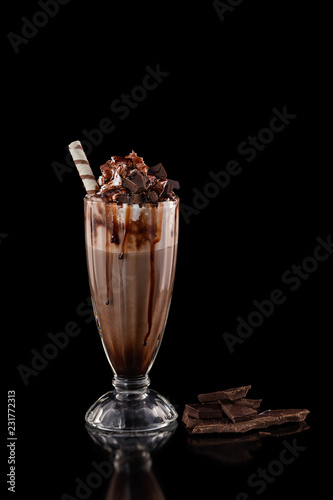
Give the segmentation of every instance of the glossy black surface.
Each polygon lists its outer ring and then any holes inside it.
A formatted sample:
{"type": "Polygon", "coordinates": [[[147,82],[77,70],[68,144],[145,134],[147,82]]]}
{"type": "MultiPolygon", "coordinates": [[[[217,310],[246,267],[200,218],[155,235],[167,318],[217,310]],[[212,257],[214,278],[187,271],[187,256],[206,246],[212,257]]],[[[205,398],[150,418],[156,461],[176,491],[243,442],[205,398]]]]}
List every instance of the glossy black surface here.
{"type": "MultiPolygon", "coordinates": [[[[97,468],[110,454],[93,441],[85,428],[84,413],[97,398],[111,389],[112,374],[100,343],[90,304],[83,231],[83,186],[68,156],[67,144],[78,139],[82,142],[95,172],[112,155],[126,155],[133,149],[151,166],[162,162],[171,178],[179,180],[182,209],[175,287],[163,343],[150,375],[151,387],[167,397],[182,412],[185,403],[195,403],[197,394],[251,383],[251,398],[263,398],[262,408],[308,408],[307,430],[289,429],[286,435],[244,437],[241,441],[201,440],[189,436],[181,424],[163,447],[152,454],[152,469],[145,468],[146,482],[133,488],[147,497],[150,486],[160,498],[197,500],[203,498],[247,499],[322,498],[330,491],[331,476],[325,471],[330,447],[330,395],[332,279],[332,202],[329,125],[328,62],[324,6],[285,1],[231,2],[222,22],[213,2],[171,3],[164,7],[158,2],[82,2],[72,0],[61,5],[53,17],[36,15],[42,9],[36,1],[21,1],[5,6],[3,77],[0,221],[2,366],[2,432],[3,472],[9,473],[7,438],[7,391],[16,391],[15,496],[2,482],[2,490],[18,500],[29,498],[54,500],[75,498],[110,500],[112,489],[126,486],[126,475],[103,477],[97,468]],[[25,36],[16,54],[7,34],[25,36]],[[38,30],[24,26],[26,19],[43,25],[38,30]]],[[[141,484],[135,471],[132,484],[141,484]]]]}

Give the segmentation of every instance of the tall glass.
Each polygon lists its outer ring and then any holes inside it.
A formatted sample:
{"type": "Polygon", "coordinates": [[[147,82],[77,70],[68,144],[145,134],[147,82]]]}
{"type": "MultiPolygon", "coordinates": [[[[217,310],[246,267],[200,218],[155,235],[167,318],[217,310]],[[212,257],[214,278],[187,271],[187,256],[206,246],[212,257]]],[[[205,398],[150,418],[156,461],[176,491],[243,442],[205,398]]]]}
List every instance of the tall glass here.
{"type": "Polygon", "coordinates": [[[93,306],[98,329],[107,358],[113,371],[113,390],[101,397],[86,413],[86,422],[93,427],[105,430],[132,432],[153,430],[167,426],[177,418],[177,413],[173,407],[165,398],[149,388],[148,374],[155,359],[162,340],[172,295],[175,272],[178,237],[179,200],[170,200],[153,204],[132,205],[126,204],[107,203],[97,198],[85,198],[85,233],[88,273],[93,306]]]}

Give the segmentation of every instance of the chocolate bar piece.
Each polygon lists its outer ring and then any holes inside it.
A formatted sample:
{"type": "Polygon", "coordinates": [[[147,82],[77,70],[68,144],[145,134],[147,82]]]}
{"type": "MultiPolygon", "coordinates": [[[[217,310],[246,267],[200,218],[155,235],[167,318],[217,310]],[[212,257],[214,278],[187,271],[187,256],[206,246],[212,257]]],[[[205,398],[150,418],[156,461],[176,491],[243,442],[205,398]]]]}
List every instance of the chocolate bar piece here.
{"type": "Polygon", "coordinates": [[[251,385],[243,386],[222,391],[219,391],[211,393],[207,393],[198,395],[198,398],[200,402],[221,401],[225,400],[232,401],[237,400],[241,398],[244,398],[251,387],[251,385]]]}
{"type": "Polygon", "coordinates": [[[217,425],[221,423],[226,423],[224,424],[230,423],[230,420],[226,418],[220,418],[216,419],[212,418],[210,419],[194,418],[190,416],[189,415],[186,409],[185,409],[182,416],[182,421],[188,430],[195,427],[199,425],[204,425],[208,422],[213,425],[217,425]]]}
{"type": "Polygon", "coordinates": [[[247,406],[235,404],[226,404],[222,402],[221,401],[221,406],[223,411],[231,420],[231,421],[235,423],[241,421],[248,420],[257,416],[257,412],[255,409],[247,407],[247,406]]]}
{"type": "Polygon", "coordinates": [[[194,418],[210,419],[213,418],[222,418],[222,409],[220,404],[208,404],[206,405],[198,403],[193,404],[186,404],[185,407],[188,415],[194,418]]]}
{"type": "Polygon", "coordinates": [[[240,399],[235,401],[235,404],[240,405],[242,405],[251,408],[258,409],[260,406],[262,402],[262,399],[254,399],[242,398],[240,399]]]}
{"type": "Polygon", "coordinates": [[[123,186],[130,190],[132,193],[136,193],[138,191],[139,187],[131,180],[127,178],[123,179],[123,186]]]}
{"type": "MultiPolygon", "coordinates": [[[[247,407],[252,408],[258,409],[262,403],[262,399],[257,399],[241,398],[234,401],[223,400],[221,401],[220,399],[219,403],[234,404],[242,405],[247,407]]],[[[211,402],[207,402],[203,403],[203,404],[208,406],[217,404],[215,400],[211,402]]]]}
{"type": "Polygon", "coordinates": [[[172,189],[180,189],[180,185],[178,181],[172,179],[168,179],[168,185],[169,183],[172,187],[172,189]]]}
{"type": "Polygon", "coordinates": [[[116,195],[116,199],[117,203],[121,204],[124,203],[128,203],[130,198],[130,195],[126,193],[120,193],[116,195]]]}
{"type": "Polygon", "coordinates": [[[129,204],[141,204],[143,202],[143,198],[141,193],[135,193],[130,196],[129,204]]]}
{"type": "Polygon", "coordinates": [[[122,183],[124,187],[128,188],[132,193],[136,193],[139,190],[146,189],[147,185],[147,180],[140,172],[136,172],[131,178],[124,178],[122,183]]]}
{"type": "Polygon", "coordinates": [[[156,203],[158,200],[158,196],[156,192],[152,190],[148,190],[146,194],[146,195],[151,202],[156,203]]]}
{"type": "MultiPolygon", "coordinates": [[[[218,433],[243,433],[255,429],[261,429],[269,427],[273,425],[279,425],[290,422],[299,422],[304,421],[309,412],[307,409],[280,409],[276,410],[270,410],[258,415],[254,419],[234,423],[229,421],[226,422],[226,419],[216,420],[204,420],[199,421],[192,419],[189,422],[188,428],[191,429],[191,433],[195,434],[218,433]],[[198,423],[192,427],[193,420],[198,423]]],[[[187,417],[188,420],[191,417],[187,417]]]]}
{"type": "Polygon", "coordinates": [[[153,166],[148,169],[148,174],[150,175],[154,175],[158,178],[167,178],[167,174],[162,164],[163,163],[158,163],[157,165],[153,166]]]}

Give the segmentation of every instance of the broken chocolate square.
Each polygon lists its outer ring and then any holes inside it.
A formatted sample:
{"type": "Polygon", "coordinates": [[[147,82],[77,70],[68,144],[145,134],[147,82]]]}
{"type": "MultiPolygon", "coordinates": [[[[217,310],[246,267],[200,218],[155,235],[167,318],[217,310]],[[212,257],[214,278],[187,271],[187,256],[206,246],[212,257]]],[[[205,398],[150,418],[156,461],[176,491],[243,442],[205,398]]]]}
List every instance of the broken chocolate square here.
{"type": "Polygon", "coordinates": [[[146,194],[147,198],[148,196],[149,201],[153,202],[154,203],[158,201],[158,196],[156,192],[152,190],[148,190],[146,194]]]}
{"type": "Polygon", "coordinates": [[[252,408],[258,409],[260,406],[262,402],[262,399],[256,399],[242,398],[240,399],[235,401],[235,404],[239,405],[243,405],[247,407],[252,408]]]}
{"type": "Polygon", "coordinates": [[[174,189],[180,189],[180,185],[178,181],[170,179],[168,179],[168,184],[171,184],[173,190],[174,189]]]}
{"type": "Polygon", "coordinates": [[[244,433],[256,429],[264,429],[271,426],[292,422],[303,422],[309,413],[309,410],[303,409],[289,409],[267,410],[257,414],[256,408],[260,406],[262,399],[249,399],[245,397],[251,386],[244,386],[235,388],[211,393],[201,394],[198,397],[201,403],[186,405],[182,416],[182,420],[190,434],[223,433],[244,433]],[[218,415],[217,402],[222,410],[222,417],[218,415]]]}
{"type": "Polygon", "coordinates": [[[138,171],[131,177],[131,181],[136,184],[137,188],[140,189],[146,189],[148,180],[146,176],[139,171],[138,171]]]}
{"type": "Polygon", "coordinates": [[[219,391],[211,393],[207,393],[198,395],[199,402],[222,401],[226,400],[233,401],[245,397],[247,393],[251,387],[251,385],[243,386],[222,391],[219,391]]]}
{"type": "Polygon", "coordinates": [[[220,404],[214,404],[206,405],[197,403],[195,404],[185,404],[185,408],[189,416],[196,418],[217,418],[222,417],[222,409],[220,404]]]}
{"type": "Polygon", "coordinates": [[[221,405],[222,409],[226,416],[230,418],[232,422],[236,423],[237,422],[241,421],[248,420],[257,416],[257,412],[255,409],[247,407],[247,406],[235,404],[228,404],[221,402],[221,405]]]}
{"type": "Polygon", "coordinates": [[[158,164],[148,169],[148,174],[153,175],[160,179],[163,178],[167,178],[167,173],[162,164],[163,163],[158,163],[158,164]]]}
{"type": "Polygon", "coordinates": [[[135,194],[131,194],[129,202],[131,204],[141,204],[143,202],[143,198],[141,193],[133,193],[135,194]]]}
{"type": "Polygon", "coordinates": [[[122,180],[122,185],[128,189],[133,193],[136,193],[138,190],[139,189],[137,185],[131,180],[127,178],[126,178],[122,180]]]}
{"type": "Polygon", "coordinates": [[[121,204],[124,203],[129,203],[129,201],[130,195],[126,193],[120,193],[116,195],[116,199],[117,203],[121,204]]]}

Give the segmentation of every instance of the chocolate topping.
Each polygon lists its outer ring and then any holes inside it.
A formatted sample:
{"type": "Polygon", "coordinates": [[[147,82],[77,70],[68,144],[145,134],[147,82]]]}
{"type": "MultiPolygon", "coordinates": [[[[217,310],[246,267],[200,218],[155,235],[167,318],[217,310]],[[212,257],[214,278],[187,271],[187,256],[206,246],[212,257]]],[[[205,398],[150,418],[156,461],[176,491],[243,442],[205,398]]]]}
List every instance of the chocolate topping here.
{"type": "Polygon", "coordinates": [[[175,189],[179,189],[180,187],[179,182],[175,180],[169,179],[168,180],[168,184],[171,184],[172,188],[175,189]]]}
{"type": "Polygon", "coordinates": [[[155,204],[160,201],[164,201],[169,199],[174,200],[176,196],[173,190],[180,187],[178,182],[173,180],[167,179],[167,172],[161,163],[149,168],[144,162],[133,150],[130,154],[124,157],[114,156],[100,167],[102,175],[98,179],[99,190],[95,196],[109,202],[115,202],[119,204],[125,203],[132,204],[151,203],[155,204]]]}
{"type": "Polygon", "coordinates": [[[160,179],[163,178],[167,178],[167,174],[162,164],[163,163],[158,163],[158,164],[148,169],[148,174],[153,175],[160,179]]]}
{"type": "Polygon", "coordinates": [[[146,194],[147,197],[149,201],[153,202],[151,203],[156,203],[158,200],[158,194],[154,191],[151,189],[149,189],[146,194]]]}

